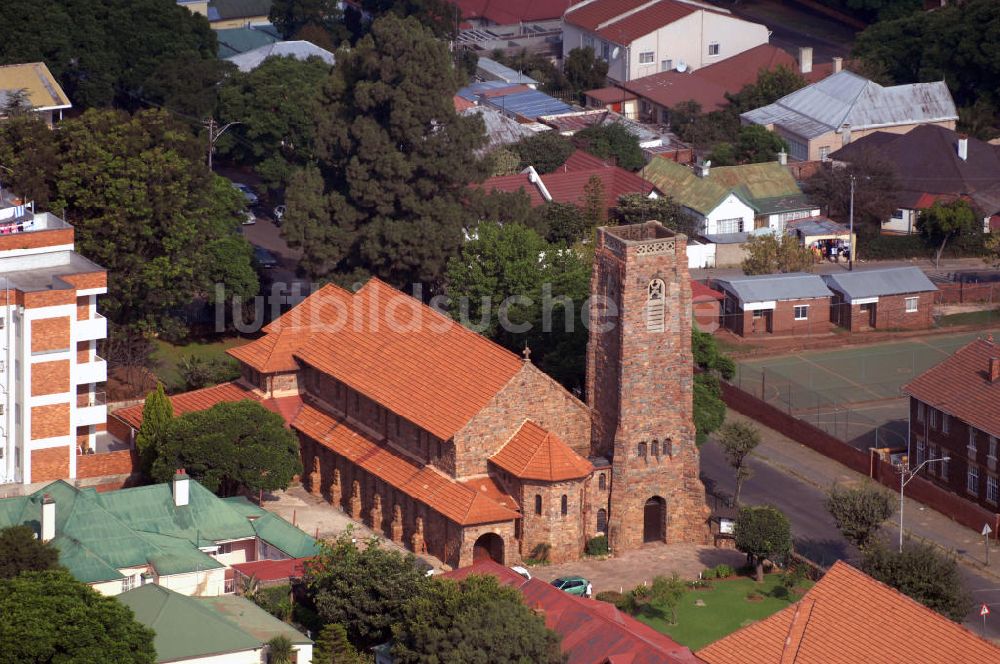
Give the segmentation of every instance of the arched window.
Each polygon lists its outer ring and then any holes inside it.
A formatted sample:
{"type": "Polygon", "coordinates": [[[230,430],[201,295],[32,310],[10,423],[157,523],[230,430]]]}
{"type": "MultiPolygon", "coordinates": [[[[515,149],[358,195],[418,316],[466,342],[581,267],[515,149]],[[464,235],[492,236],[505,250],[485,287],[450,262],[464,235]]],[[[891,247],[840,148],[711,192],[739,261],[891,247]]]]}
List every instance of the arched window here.
{"type": "Polygon", "coordinates": [[[436,455],[439,459],[442,455],[442,445],[441,441],[437,441],[436,446],[436,455]]]}
{"type": "Polygon", "coordinates": [[[638,456],[642,458],[646,458],[647,454],[647,447],[645,442],[640,442],[638,445],[638,456]]]}
{"type": "Polygon", "coordinates": [[[607,490],[607,479],[605,473],[600,473],[598,483],[599,481],[599,490],[607,490]]]}
{"type": "Polygon", "coordinates": [[[606,533],[607,529],[607,510],[602,508],[597,511],[597,531],[600,533],[606,533]]]}
{"type": "Polygon", "coordinates": [[[654,439],[651,445],[651,453],[653,457],[659,457],[660,451],[660,446],[658,441],[654,439]]]}
{"type": "Polygon", "coordinates": [[[542,497],[539,495],[535,495],[535,515],[541,515],[542,511],[542,497]]]}
{"type": "Polygon", "coordinates": [[[646,308],[646,315],[647,331],[654,332],[663,332],[664,328],[666,290],[664,281],[660,279],[653,279],[648,286],[648,290],[646,308]]]}
{"type": "Polygon", "coordinates": [[[672,438],[666,438],[663,442],[663,450],[665,455],[672,457],[673,453],[672,446],[672,438]]]}
{"type": "Polygon", "coordinates": [[[561,514],[565,517],[568,513],[568,497],[564,494],[561,498],[561,514]]]}

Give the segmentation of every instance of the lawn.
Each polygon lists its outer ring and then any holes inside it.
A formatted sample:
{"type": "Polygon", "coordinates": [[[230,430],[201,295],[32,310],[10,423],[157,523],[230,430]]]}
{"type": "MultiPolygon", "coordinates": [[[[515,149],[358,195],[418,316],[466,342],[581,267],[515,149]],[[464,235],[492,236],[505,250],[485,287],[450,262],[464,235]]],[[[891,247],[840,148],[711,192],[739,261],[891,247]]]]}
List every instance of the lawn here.
{"type": "Polygon", "coordinates": [[[203,360],[224,359],[230,357],[224,352],[228,349],[247,343],[247,339],[236,337],[225,337],[218,340],[208,341],[194,341],[181,345],[172,344],[161,340],[156,340],[153,359],[157,376],[165,385],[168,389],[178,389],[182,384],[182,379],[178,370],[178,366],[182,358],[193,356],[203,360]]]}
{"type": "MultiPolygon", "coordinates": [[[[794,593],[789,596],[781,584],[782,574],[770,574],[765,577],[765,582],[760,586],[747,577],[712,582],[713,588],[704,590],[690,590],[684,596],[677,610],[677,625],[668,625],[669,616],[663,617],[648,610],[637,616],[639,620],[668,635],[679,643],[692,649],[697,650],[753,622],[763,619],[788,606],[799,598],[794,593]],[[765,597],[758,601],[748,601],[746,597],[751,590],[757,590],[765,597]],[[705,606],[696,606],[697,600],[702,600],[705,606]]],[[[803,587],[811,586],[811,582],[804,582],[803,587]]]]}
{"type": "Polygon", "coordinates": [[[947,327],[969,325],[986,325],[993,324],[1000,321],[1000,309],[987,310],[959,313],[941,317],[938,322],[938,327],[947,327]]]}

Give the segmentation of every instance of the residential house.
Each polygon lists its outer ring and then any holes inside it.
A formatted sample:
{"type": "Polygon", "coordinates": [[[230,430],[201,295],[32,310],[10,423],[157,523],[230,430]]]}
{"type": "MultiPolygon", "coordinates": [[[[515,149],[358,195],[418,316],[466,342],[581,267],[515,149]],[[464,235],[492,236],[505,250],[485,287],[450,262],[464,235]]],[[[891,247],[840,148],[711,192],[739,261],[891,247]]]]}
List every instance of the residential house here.
{"type": "Polygon", "coordinates": [[[1000,485],[997,462],[1000,433],[1000,345],[990,337],[974,340],[903,387],[902,392],[910,398],[909,429],[909,455],[911,468],[928,459],[948,457],[949,461],[930,464],[921,476],[995,513],[1000,505],[1000,485]]]}
{"type": "Polygon", "coordinates": [[[830,331],[830,292],[820,276],[804,273],[765,274],[711,279],[711,286],[724,294],[722,310],[722,326],[740,336],[746,337],[758,335],[802,335],[830,331]]]}
{"type": "Polygon", "coordinates": [[[846,69],[792,93],[767,106],[742,113],[741,123],[761,125],[779,134],[789,144],[789,155],[792,159],[806,161],[827,160],[831,153],[855,140],[878,131],[903,134],[920,125],[935,124],[953,130],[958,116],[954,102],[945,82],[920,83],[883,87],[846,69]]]}
{"type": "Polygon", "coordinates": [[[485,127],[486,143],[477,150],[477,154],[482,156],[500,148],[517,143],[542,131],[549,131],[547,127],[530,124],[522,124],[489,106],[478,106],[456,95],[454,101],[456,109],[459,113],[466,116],[477,115],[482,118],[485,127]]]}
{"type": "Polygon", "coordinates": [[[275,27],[269,24],[254,25],[238,28],[219,29],[215,31],[218,44],[218,58],[227,59],[233,56],[282,41],[282,37],[275,27]]]}
{"type": "MultiPolygon", "coordinates": [[[[208,0],[206,9],[209,22],[211,27],[216,30],[270,24],[269,17],[272,0],[208,0]]],[[[201,6],[198,2],[193,10],[201,14],[201,6]]]]}
{"type": "Polygon", "coordinates": [[[491,107],[503,114],[522,123],[532,123],[537,121],[540,116],[567,113],[574,109],[562,101],[523,84],[512,85],[499,80],[474,83],[459,90],[456,95],[479,105],[491,107]]]}
{"type": "Polygon", "coordinates": [[[620,611],[612,604],[569,594],[538,578],[526,579],[508,568],[489,560],[480,560],[471,565],[442,574],[443,578],[460,581],[473,574],[494,576],[503,585],[517,589],[522,595],[525,603],[544,617],[546,626],[560,636],[561,648],[567,664],[602,664],[624,662],[631,664],[696,664],[700,661],[685,647],[680,645],[664,634],[620,611]]]}
{"type": "Polygon", "coordinates": [[[61,480],[48,484],[31,495],[0,499],[0,528],[21,524],[31,526],[42,541],[49,541],[59,549],[59,561],[80,581],[107,595],[115,595],[152,582],[186,595],[216,595],[234,592],[232,564],[262,559],[300,558],[318,554],[316,541],[286,521],[240,497],[221,499],[179,470],[172,482],[99,493],[92,488],[78,489],[61,480]]]}
{"type": "Polygon", "coordinates": [[[537,22],[559,21],[567,9],[580,0],[506,0],[500,3],[493,0],[451,0],[460,13],[462,22],[476,28],[487,28],[537,22]]]}
{"type": "Polygon", "coordinates": [[[107,363],[97,355],[97,342],[107,336],[107,320],[97,312],[97,297],[107,292],[107,270],[74,251],[74,228],[51,213],[35,211],[33,202],[22,200],[6,189],[0,191],[0,280],[4,286],[0,322],[0,483],[28,484],[57,479],[78,478],[78,460],[84,452],[107,451],[110,441],[105,433],[106,413],[103,385],[107,378],[107,363]]]}
{"type": "Polygon", "coordinates": [[[149,584],[123,593],[116,598],[132,611],[137,621],[155,632],[153,643],[158,664],[181,662],[185,664],[261,664],[268,661],[268,640],[284,635],[293,644],[293,664],[308,664],[312,659],[313,641],[290,625],[276,618],[249,600],[235,596],[197,597],[186,596],[159,585],[149,584]]]}
{"type": "Polygon", "coordinates": [[[334,54],[307,41],[299,40],[281,41],[264,45],[249,51],[228,57],[226,60],[235,64],[240,71],[249,72],[257,68],[267,59],[273,57],[289,57],[304,61],[310,58],[317,58],[331,66],[335,64],[335,58],[334,54]]]}
{"type": "Polygon", "coordinates": [[[948,619],[898,591],[871,578],[843,561],[838,561],[799,601],[764,619],[753,623],[697,651],[698,658],[706,664],[872,664],[879,663],[939,664],[945,662],[977,662],[1000,661],[1000,648],[961,625],[948,619]]]}
{"type": "MultiPolygon", "coordinates": [[[[575,111],[538,117],[539,121],[556,130],[562,135],[570,137],[585,129],[596,126],[605,126],[616,124],[624,126],[629,132],[635,136],[641,148],[646,149],[652,149],[667,146],[677,147],[678,141],[672,134],[649,127],[615,112],[604,110],[597,110],[575,111]]],[[[683,143],[679,145],[685,147],[683,143]]]]}
{"type": "Polygon", "coordinates": [[[1000,230],[1000,147],[956,132],[945,126],[928,124],[918,126],[903,134],[878,131],[854,141],[831,154],[830,158],[836,162],[849,163],[867,153],[873,153],[893,166],[897,179],[896,202],[898,209],[882,225],[882,232],[908,234],[917,232],[916,220],[919,212],[939,201],[948,202],[960,199],[968,201],[982,218],[984,231],[1000,230]]]}
{"type": "Polygon", "coordinates": [[[44,62],[32,62],[34,63],[14,64],[0,66],[0,121],[4,116],[4,109],[10,105],[18,93],[23,94],[32,111],[40,115],[51,129],[56,119],[62,120],[63,111],[72,107],[71,103],[57,81],[53,76],[44,62]]]}
{"type": "Polygon", "coordinates": [[[609,64],[608,77],[617,82],[629,81],[659,72],[672,70],[678,67],[697,69],[723,60],[759,45],[768,43],[769,33],[765,26],[735,17],[731,12],[716,6],[691,0],[585,0],[568,8],[563,17],[563,58],[574,48],[590,47],[609,64]]]}
{"type": "Polygon", "coordinates": [[[853,332],[874,329],[926,329],[933,325],[932,311],[935,293],[939,290],[918,267],[899,267],[882,269],[860,270],[823,275],[822,278],[833,294],[831,302],[831,322],[853,332]]]}

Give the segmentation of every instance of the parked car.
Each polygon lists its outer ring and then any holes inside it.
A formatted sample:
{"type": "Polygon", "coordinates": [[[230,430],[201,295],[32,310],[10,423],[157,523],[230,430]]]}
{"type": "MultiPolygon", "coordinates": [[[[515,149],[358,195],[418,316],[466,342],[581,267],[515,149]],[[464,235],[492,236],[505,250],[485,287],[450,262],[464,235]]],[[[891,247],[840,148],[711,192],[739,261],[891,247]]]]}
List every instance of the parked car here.
{"type": "Polygon", "coordinates": [[[274,207],[272,214],[273,219],[276,226],[280,226],[282,222],[284,216],[286,212],[286,206],[283,204],[274,207]]]}
{"type": "Polygon", "coordinates": [[[552,585],[570,594],[585,597],[589,596],[589,590],[592,586],[587,579],[577,576],[567,576],[558,578],[552,581],[552,585]]]}
{"type": "Polygon", "coordinates": [[[530,572],[525,567],[521,566],[511,566],[510,569],[521,576],[528,580],[532,579],[530,572]]]}
{"type": "Polygon", "coordinates": [[[267,269],[278,267],[279,262],[276,256],[265,248],[257,246],[254,246],[253,253],[254,261],[261,267],[267,269]]]}
{"type": "Polygon", "coordinates": [[[252,225],[256,223],[256,217],[253,212],[248,210],[244,210],[242,214],[243,214],[243,218],[242,225],[252,225]]]}
{"type": "Polygon", "coordinates": [[[242,183],[232,182],[233,187],[241,192],[249,205],[256,205],[258,202],[258,197],[250,186],[242,183]]]}

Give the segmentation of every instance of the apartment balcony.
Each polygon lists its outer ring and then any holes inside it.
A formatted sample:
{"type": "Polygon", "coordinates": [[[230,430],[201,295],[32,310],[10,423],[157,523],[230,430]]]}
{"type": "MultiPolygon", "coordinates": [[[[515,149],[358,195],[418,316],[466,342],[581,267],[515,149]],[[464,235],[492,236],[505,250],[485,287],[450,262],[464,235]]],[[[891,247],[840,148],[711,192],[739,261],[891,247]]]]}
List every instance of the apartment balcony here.
{"type": "Polygon", "coordinates": [[[89,362],[76,364],[76,384],[80,384],[99,383],[107,380],[107,362],[102,358],[95,356],[95,359],[89,362]]]}
{"type": "Polygon", "coordinates": [[[78,320],[76,324],[76,336],[79,341],[86,341],[103,339],[107,337],[107,319],[101,315],[97,314],[94,318],[78,320]]]}
{"type": "Polygon", "coordinates": [[[87,426],[106,423],[107,411],[105,392],[100,392],[93,395],[85,394],[78,395],[77,400],[77,406],[75,426],[87,426]]]}

